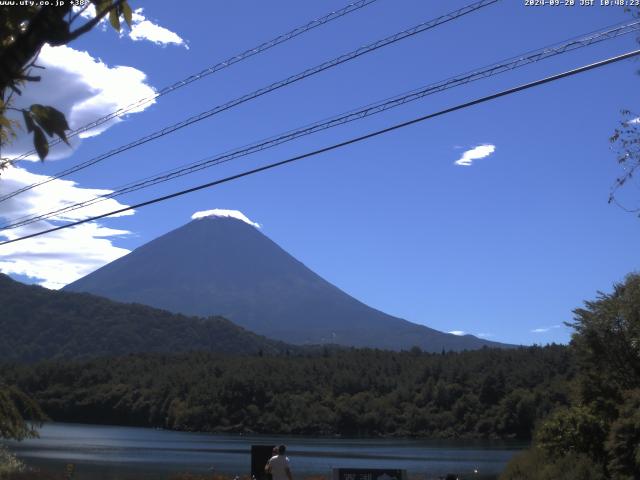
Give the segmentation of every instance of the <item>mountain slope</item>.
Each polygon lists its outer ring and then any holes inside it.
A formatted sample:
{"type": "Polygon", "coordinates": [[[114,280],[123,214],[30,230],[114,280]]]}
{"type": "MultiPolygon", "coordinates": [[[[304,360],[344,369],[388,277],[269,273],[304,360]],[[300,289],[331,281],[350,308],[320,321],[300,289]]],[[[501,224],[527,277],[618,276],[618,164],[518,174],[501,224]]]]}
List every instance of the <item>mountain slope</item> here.
{"type": "Polygon", "coordinates": [[[393,349],[407,349],[417,345],[426,351],[459,350],[501,345],[469,336],[450,335],[385,314],[358,301],[317,275],[252,226],[238,219],[213,216],[195,220],[152,241],[66,287],[68,291],[87,292],[126,302],[136,302],[190,315],[220,315],[245,328],[268,337],[296,344],[334,343],[344,345],[393,349]]]}
{"type": "Polygon", "coordinates": [[[41,287],[24,285],[0,273],[0,361],[33,361],[56,358],[69,359],[148,352],[174,353],[198,350],[216,352],[245,354],[261,352],[268,353],[279,353],[286,351],[287,345],[261,337],[245,330],[220,317],[204,318],[191,318],[142,305],[120,304],[94,295],[51,291],[41,287]]]}

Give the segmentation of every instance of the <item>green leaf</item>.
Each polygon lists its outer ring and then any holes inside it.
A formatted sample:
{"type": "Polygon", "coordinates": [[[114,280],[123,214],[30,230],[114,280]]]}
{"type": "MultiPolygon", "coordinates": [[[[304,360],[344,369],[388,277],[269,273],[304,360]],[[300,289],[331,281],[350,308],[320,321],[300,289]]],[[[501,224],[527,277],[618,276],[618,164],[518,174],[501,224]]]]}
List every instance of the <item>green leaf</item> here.
{"type": "Polygon", "coordinates": [[[121,5],[122,12],[125,20],[130,29],[132,26],[132,10],[127,1],[123,1],[121,5]]]}
{"type": "Polygon", "coordinates": [[[120,31],[120,24],[119,15],[117,9],[113,8],[109,13],[109,20],[112,26],[115,30],[120,31]]]}
{"type": "Polygon", "coordinates": [[[34,104],[30,108],[32,114],[35,120],[44,130],[49,136],[58,135],[65,143],[69,144],[64,131],[69,130],[69,126],[63,113],[53,107],[34,104]]]}
{"type": "Polygon", "coordinates": [[[110,7],[111,3],[111,0],[92,0],[92,2],[95,6],[96,10],[96,16],[100,15],[103,11],[110,7]]]}
{"type": "Polygon", "coordinates": [[[23,112],[24,122],[28,132],[31,133],[34,129],[35,125],[32,118],[30,113],[23,109],[22,114],[23,112]]]}
{"type": "Polygon", "coordinates": [[[41,161],[46,157],[49,151],[49,146],[45,136],[41,128],[35,125],[34,130],[34,146],[36,150],[41,161]]]}
{"type": "Polygon", "coordinates": [[[49,113],[46,107],[42,105],[38,104],[34,104],[30,106],[30,110],[33,118],[44,130],[49,136],[53,136],[53,131],[49,117],[49,113]]]}

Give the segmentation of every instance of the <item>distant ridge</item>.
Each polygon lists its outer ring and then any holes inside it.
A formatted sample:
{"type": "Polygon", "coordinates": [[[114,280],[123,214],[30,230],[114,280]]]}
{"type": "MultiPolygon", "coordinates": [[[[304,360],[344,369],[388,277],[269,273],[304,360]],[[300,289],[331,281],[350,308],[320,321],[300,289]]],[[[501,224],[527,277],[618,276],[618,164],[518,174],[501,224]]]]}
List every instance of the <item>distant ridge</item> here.
{"type": "Polygon", "coordinates": [[[470,335],[460,336],[448,334],[383,313],[360,302],[320,277],[265,236],[239,211],[210,211],[224,213],[201,217],[150,242],[64,288],[68,291],[87,292],[124,302],[136,302],[184,314],[201,316],[220,315],[243,327],[267,337],[295,344],[335,343],[339,345],[400,350],[417,346],[426,351],[476,349],[484,346],[505,347],[509,345],[487,341],[470,335]]]}
{"type": "Polygon", "coordinates": [[[32,362],[47,359],[75,359],[149,352],[172,353],[195,351],[242,354],[281,354],[294,347],[256,335],[243,329],[220,317],[202,318],[191,318],[142,305],[122,304],[92,295],[48,290],[42,287],[21,284],[0,273],[0,361],[32,362]]]}

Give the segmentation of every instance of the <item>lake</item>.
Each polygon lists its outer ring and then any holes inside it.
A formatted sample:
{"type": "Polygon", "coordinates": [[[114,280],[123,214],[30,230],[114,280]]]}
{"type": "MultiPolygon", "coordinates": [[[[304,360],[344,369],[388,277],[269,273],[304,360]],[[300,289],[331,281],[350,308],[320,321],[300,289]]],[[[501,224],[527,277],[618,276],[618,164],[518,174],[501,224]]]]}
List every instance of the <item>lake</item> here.
{"type": "Polygon", "coordinates": [[[143,428],[76,424],[48,423],[40,430],[40,438],[8,443],[11,450],[28,465],[62,472],[67,462],[76,464],[76,480],[111,480],[127,478],[166,478],[176,473],[187,472],[202,474],[219,473],[242,476],[250,473],[250,445],[286,443],[295,480],[317,474],[329,476],[332,468],[385,468],[406,469],[411,477],[431,479],[450,472],[460,474],[463,479],[486,479],[495,478],[513,455],[526,446],[520,443],[477,441],[446,441],[403,439],[359,439],[189,433],[143,428]]]}

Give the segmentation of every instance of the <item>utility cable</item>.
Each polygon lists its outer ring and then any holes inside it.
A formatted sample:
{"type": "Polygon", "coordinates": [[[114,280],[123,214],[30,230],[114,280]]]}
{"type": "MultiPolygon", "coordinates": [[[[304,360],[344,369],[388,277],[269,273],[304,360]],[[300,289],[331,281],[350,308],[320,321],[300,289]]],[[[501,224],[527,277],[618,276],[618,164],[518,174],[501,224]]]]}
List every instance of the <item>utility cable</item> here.
{"type": "Polygon", "coordinates": [[[440,116],[538,86],[614,63],[640,55],[640,49],[571,70],[486,96],[404,122],[332,145],[283,160],[217,180],[142,202],[131,206],[125,207],[103,214],[41,231],[13,239],[0,242],[0,246],[47,234],[128,211],[140,208],[215,186],[278,167],[357,143],[415,124],[440,116]]]}
{"type": "Polygon", "coordinates": [[[83,201],[63,206],[55,210],[40,214],[30,214],[15,219],[11,222],[0,226],[0,230],[16,228],[93,205],[100,202],[171,180],[242,157],[321,131],[374,115],[442,91],[518,68],[552,57],[626,34],[640,31],[640,19],[635,21],[613,26],[559,43],[513,57],[467,73],[461,74],[416,90],[383,100],[349,112],[310,124],[303,127],[220,154],[185,165],[118,187],[112,192],[83,201]]]}
{"type": "Polygon", "coordinates": [[[0,197],[0,202],[5,201],[19,194],[86,168],[113,156],[169,134],[253,99],[356,58],[407,38],[458,18],[500,1],[501,0],[481,0],[434,19],[415,26],[347,53],[328,61],[281,80],[225,103],[152,133],[69,168],[43,180],[23,187],[0,197]]]}
{"type": "MultiPolygon", "coordinates": [[[[113,119],[121,117],[130,112],[155,101],[160,97],[177,90],[194,82],[272,48],[309,31],[376,2],[378,0],[360,0],[349,4],[338,10],[331,12],[261,44],[204,69],[198,73],[190,75],[163,88],[151,95],[140,99],[134,102],[73,130],[66,132],[67,139],[78,135],[103,124],[113,119]]],[[[11,160],[14,162],[22,160],[36,153],[35,148],[11,160]]],[[[59,138],[49,140],[50,147],[63,141],[59,138]]]]}

